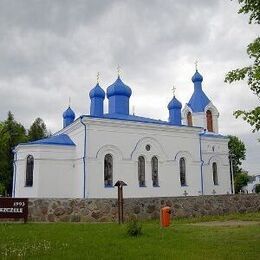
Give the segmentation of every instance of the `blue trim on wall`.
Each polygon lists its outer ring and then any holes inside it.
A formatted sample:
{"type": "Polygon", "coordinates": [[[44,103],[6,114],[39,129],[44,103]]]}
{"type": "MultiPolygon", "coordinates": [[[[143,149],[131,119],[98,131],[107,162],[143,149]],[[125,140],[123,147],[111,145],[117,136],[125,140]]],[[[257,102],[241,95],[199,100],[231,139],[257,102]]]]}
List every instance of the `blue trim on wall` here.
{"type": "Polygon", "coordinates": [[[82,118],[83,118],[81,115],[80,120],[81,123],[84,127],[84,153],[82,158],[83,160],[83,167],[84,165],[83,174],[84,174],[83,179],[84,180],[83,187],[83,198],[86,198],[86,124],[83,123],[82,118]]]}
{"type": "Polygon", "coordinates": [[[20,143],[23,145],[35,145],[33,144],[42,145],[52,145],[71,146],[75,146],[75,144],[70,138],[67,134],[60,134],[58,135],[54,135],[47,138],[41,139],[34,141],[26,143],[20,143]]]}
{"type": "Polygon", "coordinates": [[[201,167],[201,194],[204,195],[204,191],[203,176],[203,167],[204,161],[202,159],[202,149],[201,145],[202,147],[201,142],[201,133],[199,136],[199,141],[200,153],[201,167]]]}
{"type": "Polygon", "coordinates": [[[220,134],[218,134],[211,132],[204,132],[199,134],[201,135],[199,136],[211,137],[215,138],[230,139],[228,137],[220,134]]]}

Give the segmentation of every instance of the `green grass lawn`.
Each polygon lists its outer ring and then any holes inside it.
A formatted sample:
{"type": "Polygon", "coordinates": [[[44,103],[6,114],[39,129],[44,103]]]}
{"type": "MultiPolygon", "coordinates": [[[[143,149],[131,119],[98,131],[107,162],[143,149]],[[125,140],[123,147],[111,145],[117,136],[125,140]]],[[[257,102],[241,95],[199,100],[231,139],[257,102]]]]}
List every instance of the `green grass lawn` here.
{"type": "Polygon", "coordinates": [[[10,224],[5,223],[0,224],[0,259],[12,259],[20,257],[26,259],[119,259],[260,259],[260,213],[237,215],[231,215],[219,217],[208,217],[192,219],[180,219],[173,221],[170,227],[162,229],[156,221],[143,222],[143,235],[139,237],[128,237],[126,233],[126,226],[113,223],[95,224],[85,223],[34,223],[24,224],[20,223],[10,224]],[[239,220],[253,220],[259,222],[253,225],[219,226],[203,226],[190,224],[206,221],[225,221],[230,219],[239,220]]]}

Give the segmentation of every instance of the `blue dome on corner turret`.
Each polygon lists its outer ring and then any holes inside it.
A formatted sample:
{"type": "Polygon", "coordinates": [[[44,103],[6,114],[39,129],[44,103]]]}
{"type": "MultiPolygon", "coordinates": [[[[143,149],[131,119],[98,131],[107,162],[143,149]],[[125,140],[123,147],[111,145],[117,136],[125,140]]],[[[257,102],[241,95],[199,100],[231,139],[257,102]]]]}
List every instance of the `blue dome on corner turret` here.
{"type": "Polygon", "coordinates": [[[169,115],[169,122],[171,125],[175,125],[180,126],[181,124],[181,111],[182,105],[180,101],[174,96],[173,97],[171,101],[170,101],[168,105],[169,115]]]}
{"type": "Polygon", "coordinates": [[[98,82],[95,87],[89,92],[89,96],[91,99],[96,97],[104,99],[105,97],[105,92],[100,86],[98,82]]]}
{"type": "Polygon", "coordinates": [[[181,109],[182,107],[182,105],[180,101],[174,96],[173,98],[168,105],[168,110],[175,109],[181,109]]]}
{"type": "Polygon", "coordinates": [[[118,95],[119,96],[123,96],[130,97],[132,93],[132,91],[130,87],[124,84],[119,75],[117,79],[112,85],[110,85],[107,89],[107,96],[108,98],[112,96],[118,95]]]}
{"type": "Polygon", "coordinates": [[[195,82],[193,83],[198,82],[202,82],[203,81],[203,77],[198,71],[197,69],[196,71],[192,78],[192,82],[195,82]]]}
{"type": "Polygon", "coordinates": [[[63,116],[64,119],[69,118],[71,118],[72,119],[73,117],[73,121],[75,119],[75,115],[74,111],[70,108],[70,105],[66,111],[64,111],[63,116]]]}
{"type": "Polygon", "coordinates": [[[90,109],[90,114],[91,116],[95,116],[102,117],[104,113],[103,109],[105,96],[105,92],[100,86],[98,82],[95,87],[89,92],[89,96],[91,100],[90,109]]]}
{"type": "Polygon", "coordinates": [[[73,110],[70,107],[70,105],[65,112],[63,114],[63,127],[65,127],[69,125],[73,122],[75,118],[75,114],[73,110]]]}

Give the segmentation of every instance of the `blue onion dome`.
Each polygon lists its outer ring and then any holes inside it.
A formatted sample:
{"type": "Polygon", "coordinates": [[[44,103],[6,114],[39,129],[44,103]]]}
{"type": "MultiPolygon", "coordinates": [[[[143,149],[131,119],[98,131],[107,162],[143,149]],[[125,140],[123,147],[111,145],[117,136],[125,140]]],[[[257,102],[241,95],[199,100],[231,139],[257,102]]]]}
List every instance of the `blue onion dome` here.
{"type": "Polygon", "coordinates": [[[181,109],[182,107],[182,105],[180,101],[174,96],[173,98],[168,105],[168,110],[177,109],[181,109]]]}
{"type": "Polygon", "coordinates": [[[92,100],[92,98],[97,97],[104,99],[105,97],[105,92],[100,86],[98,82],[95,87],[89,92],[89,96],[92,100]]]}
{"type": "Polygon", "coordinates": [[[202,82],[203,80],[203,78],[201,74],[196,70],[196,71],[192,78],[192,82],[202,82]]]}
{"type": "Polygon", "coordinates": [[[107,89],[107,96],[108,98],[115,95],[120,95],[130,97],[132,93],[132,92],[131,88],[124,84],[121,79],[119,75],[117,79],[111,86],[110,85],[107,89]]]}
{"type": "Polygon", "coordinates": [[[74,120],[75,118],[75,113],[73,111],[70,107],[70,105],[67,110],[63,113],[63,117],[64,119],[69,118],[74,120]]]}

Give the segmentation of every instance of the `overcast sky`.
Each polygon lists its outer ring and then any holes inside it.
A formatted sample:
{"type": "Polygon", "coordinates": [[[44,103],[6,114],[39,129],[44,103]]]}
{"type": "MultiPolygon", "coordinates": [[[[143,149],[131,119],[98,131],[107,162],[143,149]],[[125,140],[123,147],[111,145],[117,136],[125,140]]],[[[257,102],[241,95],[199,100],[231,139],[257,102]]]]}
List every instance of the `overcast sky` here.
{"type": "Polygon", "coordinates": [[[250,63],[246,53],[246,46],[259,35],[259,25],[248,25],[248,16],[237,13],[239,6],[236,1],[222,0],[157,0],[133,0],[125,1],[99,0],[93,1],[39,0],[0,0],[0,120],[4,120],[9,110],[14,113],[16,120],[28,128],[36,117],[41,117],[46,123],[48,129],[54,132],[62,127],[62,113],[67,108],[69,97],[71,97],[71,105],[77,116],[89,113],[89,91],[96,83],[97,71],[101,74],[100,85],[105,89],[116,80],[117,74],[116,68],[120,63],[122,80],[132,88],[133,94],[130,103],[131,109],[135,106],[135,114],[164,120],[168,118],[167,104],[172,98],[171,88],[175,84],[177,97],[185,106],[193,92],[192,76],[195,70],[194,61],[198,59],[198,70],[204,76],[203,89],[220,112],[219,123],[220,133],[236,135],[247,145],[247,160],[243,166],[253,174],[260,173],[260,144],[255,140],[260,137],[259,133],[253,134],[250,127],[241,119],[235,119],[232,114],[235,109],[248,109],[260,104],[259,100],[250,91],[244,82],[229,85],[224,82],[225,74],[230,70],[250,63]]]}

